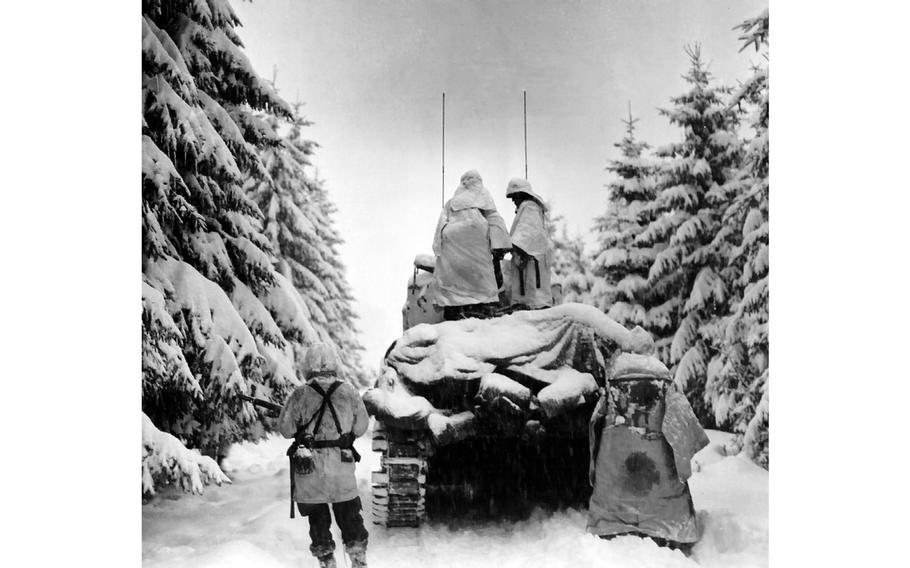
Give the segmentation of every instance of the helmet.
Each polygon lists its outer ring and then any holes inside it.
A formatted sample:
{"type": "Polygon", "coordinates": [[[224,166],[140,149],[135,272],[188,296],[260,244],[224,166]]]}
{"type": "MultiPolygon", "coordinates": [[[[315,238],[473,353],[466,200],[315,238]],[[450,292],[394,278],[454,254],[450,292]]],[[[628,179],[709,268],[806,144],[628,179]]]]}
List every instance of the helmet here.
{"type": "Polygon", "coordinates": [[[543,199],[537,194],[533,190],[530,183],[528,181],[521,178],[514,178],[507,184],[506,197],[510,198],[518,194],[524,193],[543,207],[545,207],[543,199]]]}
{"type": "Polygon", "coordinates": [[[337,374],[339,366],[339,362],[337,354],[331,346],[321,343],[317,343],[310,346],[305,353],[303,364],[306,378],[309,379],[316,375],[337,374]]]}

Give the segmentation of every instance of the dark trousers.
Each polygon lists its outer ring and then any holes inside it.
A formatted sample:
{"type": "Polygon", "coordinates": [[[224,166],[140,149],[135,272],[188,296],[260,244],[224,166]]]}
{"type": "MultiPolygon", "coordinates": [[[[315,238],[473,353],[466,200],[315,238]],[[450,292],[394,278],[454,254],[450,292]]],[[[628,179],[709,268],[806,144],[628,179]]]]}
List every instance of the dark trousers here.
{"type": "MultiPolygon", "coordinates": [[[[336,522],[341,530],[343,542],[348,553],[366,549],[368,534],[361,516],[361,501],[358,497],[351,500],[332,504],[336,522]]],[[[298,511],[309,519],[309,533],[311,541],[310,550],[314,556],[321,557],[333,553],[335,549],[335,543],[330,532],[331,522],[331,516],[328,504],[321,503],[317,504],[297,503],[298,511]]]]}

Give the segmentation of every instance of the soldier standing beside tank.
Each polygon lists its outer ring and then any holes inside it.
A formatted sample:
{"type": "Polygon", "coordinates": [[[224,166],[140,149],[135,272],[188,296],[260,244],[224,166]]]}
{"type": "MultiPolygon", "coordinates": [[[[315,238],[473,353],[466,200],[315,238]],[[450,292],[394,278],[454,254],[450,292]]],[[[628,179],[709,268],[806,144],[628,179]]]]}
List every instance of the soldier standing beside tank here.
{"type": "Polygon", "coordinates": [[[472,169],[463,175],[453,197],[447,201],[440,215],[434,236],[433,249],[436,256],[435,276],[435,303],[443,308],[445,320],[491,316],[498,306],[501,277],[498,273],[499,261],[512,246],[504,222],[497,209],[478,172],[472,169]]]}
{"type": "Polygon", "coordinates": [[[361,502],[358,495],[355,474],[355,461],[360,458],[353,446],[353,440],[366,432],[369,418],[359,394],[350,383],[337,377],[339,362],[336,352],[326,344],[315,344],[307,350],[304,360],[307,382],[294,391],[281,412],[278,428],[282,435],[296,440],[287,453],[291,456],[292,519],[294,502],[302,516],[309,517],[310,552],[319,560],[320,568],[336,568],[334,556],[335,543],[330,532],[331,520],[330,503],[341,532],[345,550],[351,558],[351,566],[366,567],[365,555],[368,537],[361,515],[361,502]]]}
{"type": "Polygon", "coordinates": [[[510,233],[512,245],[512,254],[510,267],[511,277],[511,308],[516,309],[538,309],[551,306],[553,302],[550,281],[551,254],[545,204],[540,196],[534,193],[529,182],[520,178],[514,178],[508,184],[506,194],[516,205],[516,212],[510,233]]]}

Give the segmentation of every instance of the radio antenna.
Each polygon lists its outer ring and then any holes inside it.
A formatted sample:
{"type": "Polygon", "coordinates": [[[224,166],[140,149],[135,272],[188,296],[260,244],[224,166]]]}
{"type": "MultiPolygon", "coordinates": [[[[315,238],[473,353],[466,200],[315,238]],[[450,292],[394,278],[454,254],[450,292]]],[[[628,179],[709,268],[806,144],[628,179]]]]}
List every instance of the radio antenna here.
{"type": "Polygon", "coordinates": [[[445,186],[445,91],[442,94],[442,177],[441,184],[442,206],[445,207],[445,200],[444,196],[445,192],[444,188],[445,186]]]}
{"type": "Polygon", "coordinates": [[[527,147],[527,97],[526,90],[523,90],[524,108],[524,147],[525,169],[525,180],[529,179],[528,178],[528,170],[527,147]]]}

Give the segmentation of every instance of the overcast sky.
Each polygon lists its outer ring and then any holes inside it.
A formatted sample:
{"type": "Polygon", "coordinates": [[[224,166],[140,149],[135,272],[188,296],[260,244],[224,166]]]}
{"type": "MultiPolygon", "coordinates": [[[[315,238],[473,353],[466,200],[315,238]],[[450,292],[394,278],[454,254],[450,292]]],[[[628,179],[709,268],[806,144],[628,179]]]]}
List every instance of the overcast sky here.
{"type": "Polygon", "coordinates": [[[320,144],[314,162],[339,210],[335,222],[346,241],[340,250],[356,300],[366,367],[376,368],[383,351],[401,332],[401,309],[415,253],[431,252],[433,232],[441,205],[441,93],[446,92],[446,197],[451,196],[463,171],[478,169],[507,223],[511,223],[513,208],[503,195],[509,178],[523,175],[522,89],[528,92],[528,179],[567,221],[570,234],[586,234],[606,206],[607,161],[618,154],[612,145],[621,139],[630,100],[641,138],[655,146],[680,139],[681,133],[656,112],[686,88],[681,76],[688,68],[683,46],[698,41],[716,79],[732,86],[749,75],[750,62],[758,60],[753,50],[740,53],[737,25],[767,7],[764,0],[622,0],[423,1],[407,0],[233,0],[233,5],[244,26],[238,31],[254,67],[268,79],[277,68],[277,86],[285,100],[305,102],[304,114],[316,124],[305,133],[320,144]]]}

